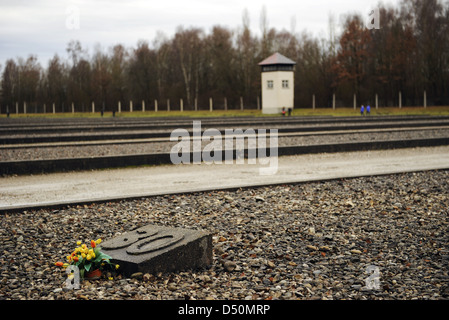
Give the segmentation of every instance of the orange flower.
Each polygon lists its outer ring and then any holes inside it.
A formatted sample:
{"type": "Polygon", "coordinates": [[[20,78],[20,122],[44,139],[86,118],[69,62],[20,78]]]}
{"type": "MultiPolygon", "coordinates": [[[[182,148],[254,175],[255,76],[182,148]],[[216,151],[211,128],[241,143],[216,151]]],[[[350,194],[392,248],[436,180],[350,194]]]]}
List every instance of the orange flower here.
{"type": "Polygon", "coordinates": [[[74,256],[73,259],[76,263],[77,262],[79,261],[79,257],[78,256],[74,256]]]}
{"type": "Polygon", "coordinates": [[[91,247],[94,248],[96,247],[96,242],[93,240],[91,240],[91,247]]]}
{"type": "Polygon", "coordinates": [[[63,262],[58,261],[58,262],[55,263],[56,266],[61,267],[63,266],[63,262]]]}

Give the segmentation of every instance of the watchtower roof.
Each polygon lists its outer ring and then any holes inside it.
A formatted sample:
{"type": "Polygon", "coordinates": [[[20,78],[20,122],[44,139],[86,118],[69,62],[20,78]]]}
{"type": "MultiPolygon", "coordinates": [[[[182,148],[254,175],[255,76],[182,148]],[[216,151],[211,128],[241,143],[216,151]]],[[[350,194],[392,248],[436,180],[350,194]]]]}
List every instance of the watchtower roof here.
{"type": "Polygon", "coordinates": [[[258,64],[261,66],[270,65],[281,65],[279,64],[288,65],[292,65],[296,64],[296,62],[290,59],[279,53],[275,53],[258,64]]]}

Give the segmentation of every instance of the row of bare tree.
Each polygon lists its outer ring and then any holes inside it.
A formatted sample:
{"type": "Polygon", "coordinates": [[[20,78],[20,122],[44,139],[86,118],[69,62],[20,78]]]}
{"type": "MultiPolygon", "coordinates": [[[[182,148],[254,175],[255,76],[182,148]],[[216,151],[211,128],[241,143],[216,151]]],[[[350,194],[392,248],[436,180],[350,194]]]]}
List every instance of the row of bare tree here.
{"type": "MultiPolygon", "coordinates": [[[[70,111],[73,102],[77,111],[89,111],[92,103],[106,111],[117,110],[117,101],[125,105],[132,100],[137,111],[141,108],[141,102],[145,101],[149,111],[154,100],[159,100],[159,110],[164,110],[164,100],[184,101],[184,110],[192,110],[196,101],[200,109],[207,109],[209,98],[219,101],[226,99],[228,108],[240,108],[241,96],[247,108],[256,108],[261,89],[259,62],[276,51],[297,62],[295,72],[295,107],[311,107],[313,94],[317,107],[332,107],[334,93],[337,98],[337,106],[352,106],[355,93],[358,104],[374,104],[374,98],[377,94],[380,106],[398,105],[398,92],[402,93],[403,105],[423,105],[423,91],[427,91],[427,105],[449,105],[449,2],[443,3],[438,0],[402,0],[398,7],[379,5],[379,29],[367,29],[365,15],[346,15],[341,34],[336,35],[335,20],[329,18],[329,35],[325,38],[317,38],[304,33],[269,28],[264,10],[261,16],[261,37],[250,31],[248,13],[244,10],[242,24],[233,30],[217,25],[207,34],[203,29],[179,27],[171,39],[159,33],[152,42],[139,41],[134,49],[118,44],[106,51],[96,47],[90,56],[79,41],[71,41],[67,47],[67,60],[55,55],[44,68],[39,64],[36,56],[8,60],[2,70],[0,104],[2,113],[8,105],[11,111],[16,104],[27,103],[30,112],[42,112],[43,105],[56,105],[57,112],[70,111]]],[[[214,109],[224,108],[215,102],[214,109]]]]}

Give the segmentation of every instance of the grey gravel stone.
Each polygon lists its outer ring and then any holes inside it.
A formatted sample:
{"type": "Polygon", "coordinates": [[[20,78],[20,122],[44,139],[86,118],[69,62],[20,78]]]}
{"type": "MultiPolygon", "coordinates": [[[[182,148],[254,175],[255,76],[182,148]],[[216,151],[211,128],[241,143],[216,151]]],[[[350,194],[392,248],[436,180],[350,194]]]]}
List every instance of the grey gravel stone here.
{"type": "MultiPolygon", "coordinates": [[[[7,149],[1,149],[1,161],[24,160],[51,159],[63,158],[122,155],[164,152],[170,152],[172,147],[178,142],[147,142],[143,143],[118,144],[102,145],[64,146],[54,147],[50,147],[7,149]]],[[[355,141],[361,142],[383,140],[392,140],[411,139],[449,137],[449,129],[438,129],[433,130],[422,130],[364,133],[339,134],[323,135],[278,137],[278,146],[306,145],[336,143],[355,141]]],[[[348,199],[346,206],[352,207],[352,201],[348,199]]],[[[208,141],[202,141],[202,148],[209,143],[208,141]]],[[[263,202],[264,198],[260,196],[255,200],[263,202]]],[[[36,137],[39,135],[32,135],[36,137]]]]}
{"type": "Polygon", "coordinates": [[[447,239],[449,223],[449,170],[349,179],[222,191],[160,196],[133,200],[82,205],[54,210],[28,210],[21,213],[0,215],[0,299],[90,299],[286,299],[346,299],[361,300],[394,299],[399,300],[422,299],[436,300],[449,298],[449,277],[447,239]],[[78,240],[88,242],[92,239],[108,239],[148,224],[205,230],[213,233],[213,264],[206,268],[173,273],[141,274],[128,278],[121,275],[107,274],[101,279],[82,282],[79,290],[64,290],[66,271],[55,266],[53,262],[64,259],[74,248],[78,240]],[[366,281],[374,275],[368,271],[378,267],[379,289],[368,289],[366,281]],[[262,197],[264,201],[258,201],[254,197],[262,197]],[[349,198],[354,206],[347,204],[349,198]]]}

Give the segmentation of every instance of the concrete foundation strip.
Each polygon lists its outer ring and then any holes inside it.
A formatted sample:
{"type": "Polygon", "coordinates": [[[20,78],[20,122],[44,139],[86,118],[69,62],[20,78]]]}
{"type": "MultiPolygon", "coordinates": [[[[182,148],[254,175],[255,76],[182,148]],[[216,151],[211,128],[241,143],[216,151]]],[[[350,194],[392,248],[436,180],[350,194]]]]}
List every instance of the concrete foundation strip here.
{"type": "MultiPolygon", "coordinates": [[[[0,174],[4,175],[17,174],[32,174],[58,172],[84,170],[89,170],[150,165],[171,164],[170,153],[155,153],[151,154],[141,154],[109,156],[77,158],[37,160],[17,161],[6,161],[0,162],[0,174]]],[[[444,138],[420,139],[358,142],[353,142],[329,144],[291,146],[278,146],[278,156],[307,154],[361,151],[404,148],[423,147],[429,147],[449,145],[449,137],[444,138]]],[[[246,149],[244,153],[246,159],[251,152],[246,149]]],[[[193,153],[190,153],[190,159],[193,160],[193,153]]],[[[234,150],[233,156],[236,157],[236,151],[234,150]]]]}

